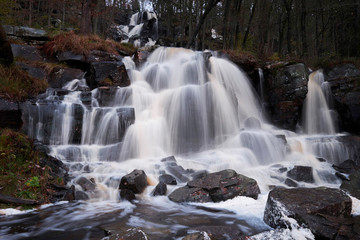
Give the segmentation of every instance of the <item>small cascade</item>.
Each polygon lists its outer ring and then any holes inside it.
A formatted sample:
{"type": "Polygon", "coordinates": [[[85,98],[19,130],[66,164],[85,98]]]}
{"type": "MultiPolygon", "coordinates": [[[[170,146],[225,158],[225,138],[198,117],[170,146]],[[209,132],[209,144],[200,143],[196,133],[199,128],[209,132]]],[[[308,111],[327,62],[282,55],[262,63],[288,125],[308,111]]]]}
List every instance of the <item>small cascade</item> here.
{"type": "Polygon", "coordinates": [[[324,82],[324,76],[321,70],[319,70],[310,74],[309,78],[308,87],[308,91],[307,96],[305,100],[303,115],[304,128],[304,132],[308,134],[336,134],[336,128],[334,122],[334,112],[329,107],[329,102],[327,102],[331,100],[331,92],[327,82],[324,82]]]}
{"type": "Polygon", "coordinates": [[[147,46],[151,46],[155,44],[158,38],[158,20],[156,14],[152,12],[144,11],[146,12],[137,12],[131,16],[129,25],[122,25],[112,26],[111,29],[113,35],[112,37],[116,40],[126,43],[131,42],[135,47],[147,46]]]}

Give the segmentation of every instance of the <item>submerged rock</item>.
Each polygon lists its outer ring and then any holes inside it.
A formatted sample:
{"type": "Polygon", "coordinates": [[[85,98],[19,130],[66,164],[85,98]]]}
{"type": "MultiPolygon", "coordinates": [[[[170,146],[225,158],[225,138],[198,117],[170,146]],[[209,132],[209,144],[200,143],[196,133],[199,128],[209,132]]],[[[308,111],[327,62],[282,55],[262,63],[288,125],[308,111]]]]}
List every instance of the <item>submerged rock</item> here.
{"type": "Polygon", "coordinates": [[[201,178],[188,182],[186,186],[177,189],[169,195],[169,199],[176,202],[216,202],[228,200],[233,198],[237,196],[245,196],[257,199],[260,190],[255,180],[242,175],[238,174],[233,170],[228,169],[218,172],[209,174],[201,178]]]}
{"type": "Polygon", "coordinates": [[[84,177],[80,177],[76,182],[78,184],[79,184],[84,191],[91,191],[95,190],[96,186],[96,185],[97,184],[92,181],[84,177]]]}
{"type": "Polygon", "coordinates": [[[295,167],[287,172],[287,176],[293,179],[293,180],[305,182],[309,183],[313,183],[314,181],[313,173],[312,171],[312,167],[304,166],[293,166],[295,167]]]}
{"type": "Polygon", "coordinates": [[[138,194],[136,193],[141,193],[144,191],[148,184],[147,181],[147,177],[144,171],[142,170],[136,170],[138,169],[134,170],[130,173],[122,177],[121,181],[120,182],[119,189],[127,189],[133,191],[133,193],[138,194]]]}
{"type": "Polygon", "coordinates": [[[350,218],[352,203],[350,197],[340,190],[322,187],[317,188],[291,188],[293,189],[277,188],[273,189],[269,194],[264,214],[264,222],[274,228],[282,228],[286,227],[291,228],[292,224],[286,217],[294,218],[301,226],[303,224],[312,231],[313,234],[321,238],[334,239],[339,230],[339,224],[345,219],[350,218]]]}
{"type": "Polygon", "coordinates": [[[176,179],[172,176],[168,174],[162,174],[164,175],[160,175],[159,178],[159,182],[162,182],[169,185],[177,185],[177,183],[176,179]]]}
{"type": "Polygon", "coordinates": [[[207,233],[205,232],[199,232],[195,233],[185,236],[182,240],[211,240],[211,239],[207,233]]]}
{"type": "Polygon", "coordinates": [[[167,189],[167,185],[163,182],[159,182],[155,188],[152,194],[154,196],[161,196],[166,195],[167,189]]]}
{"type": "Polygon", "coordinates": [[[140,228],[132,228],[124,230],[122,229],[113,228],[110,226],[105,226],[101,227],[103,228],[105,232],[108,237],[102,238],[105,240],[130,240],[147,240],[149,239],[145,232],[140,228]]]}

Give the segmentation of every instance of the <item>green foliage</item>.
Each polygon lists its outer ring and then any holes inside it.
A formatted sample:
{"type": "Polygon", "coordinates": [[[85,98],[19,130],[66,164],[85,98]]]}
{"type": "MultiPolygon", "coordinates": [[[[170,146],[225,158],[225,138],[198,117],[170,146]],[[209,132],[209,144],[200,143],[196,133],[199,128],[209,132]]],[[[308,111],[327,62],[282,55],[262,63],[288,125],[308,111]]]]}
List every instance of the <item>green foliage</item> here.
{"type": "Polygon", "coordinates": [[[36,188],[40,187],[40,184],[38,176],[34,176],[30,178],[25,184],[26,186],[31,187],[38,187],[36,188]]]}
{"type": "Polygon", "coordinates": [[[44,79],[40,79],[34,78],[28,75],[28,73],[20,69],[18,66],[14,65],[9,67],[5,67],[0,64],[0,97],[8,99],[15,101],[23,101],[28,98],[34,96],[38,95],[40,93],[45,91],[47,87],[47,81],[44,79]]]}
{"type": "Polygon", "coordinates": [[[44,168],[39,167],[39,153],[34,150],[32,141],[23,134],[6,129],[0,131],[0,186],[2,187],[0,191],[2,194],[29,199],[40,200],[45,200],[46,196],[46,183],[49,177],[44,168]]]}

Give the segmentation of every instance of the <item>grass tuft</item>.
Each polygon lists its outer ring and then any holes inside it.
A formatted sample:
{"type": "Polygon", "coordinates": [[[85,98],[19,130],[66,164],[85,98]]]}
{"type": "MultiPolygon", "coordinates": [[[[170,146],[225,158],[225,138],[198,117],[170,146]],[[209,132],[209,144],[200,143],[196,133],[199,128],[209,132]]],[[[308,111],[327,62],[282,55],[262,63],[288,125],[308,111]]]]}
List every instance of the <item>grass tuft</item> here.
{"type": "Polygon", "coordinates": [[[20,69],[18,66],[14,65],[7,67],[0,65],[0,97],[14,101],[23,101],[29,98],[37,95],[40,93],[45,91],[48,85],[46,79],[40,79],[34,78],[28,75],[28,73],[20,69]]]}
{"type": "Polygon", "coordinates": [[[97,35],[77,35],[72,31],[68,32],[62,33],[56,36],[49,42],[44,45],[43,50],[48,56],[55,56],[56,53],[70,51],[74,53],[79,54],[85,55],[89,54],[91,50],[98,50],[108,52],[112,54],[119,55],[120,52],[125,52],[129,54],[129,55],[133,54],[136,50],[131,44],[125,44],[121,43],[111,40],[105,40],[101,38],[97,35]]]}

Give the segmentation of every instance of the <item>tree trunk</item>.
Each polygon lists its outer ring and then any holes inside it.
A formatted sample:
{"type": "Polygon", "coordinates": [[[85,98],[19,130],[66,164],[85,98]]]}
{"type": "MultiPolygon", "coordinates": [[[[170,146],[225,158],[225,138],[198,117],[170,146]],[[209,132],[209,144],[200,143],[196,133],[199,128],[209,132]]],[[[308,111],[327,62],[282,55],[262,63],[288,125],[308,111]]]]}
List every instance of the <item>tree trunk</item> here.
{"type": "Polygon", "coordinates": [[[33,26],[32,25],[32,18],[33,4],[33,0],[29,0],[29,27],[33,26]]]}
{"type": "Polygon", "coordinates": [[[82,11],[81,24],[81,28],[80,30],[81,34],[89,34],[92,32],[91,25],[91,13],[90,8],[91,0],[83,0],[82,3],[82,11]]]}
{"type": "Polygon", "coordinates": [[[301,2],[301,30],[302,48],[302,56],[308,55],[307,54],[307,44],[306,21],[306,2],[307,1],[303,0],[301,2]]]}
{"type": "Polygon", "coordinates": [[[208,3],[207,7],[206,7],[204,12],[199,21],[194,32],[191,37],[190,40],[187,45],[186,48],[190,48],[193,44],[195,39],[199,32],[206,18],[206,17],[210,12],[221,0],[210,0],[208,3]]]}
{"type": "Polygon", "coordinates": [[[249,29],[250,31],[251,24],[254,14],[257,2],[257,0],[255,0],[255,2],[253,4],[251,14],[249,18],[249,20],[246,30],[242,44],[242,47],[245,48],[247,39],[249,34],[249,29]]]}
{"type": "Polygon", "coordinates": [[[291,12],[292,0],[289,0],[289,2],[286,0],[284,0],[284,5],[286,10],[287,18],[287,42],[288,54],[291,54],[292,51],[291,46],[291,27],[292,29],[291,22],[291,12]]]}

